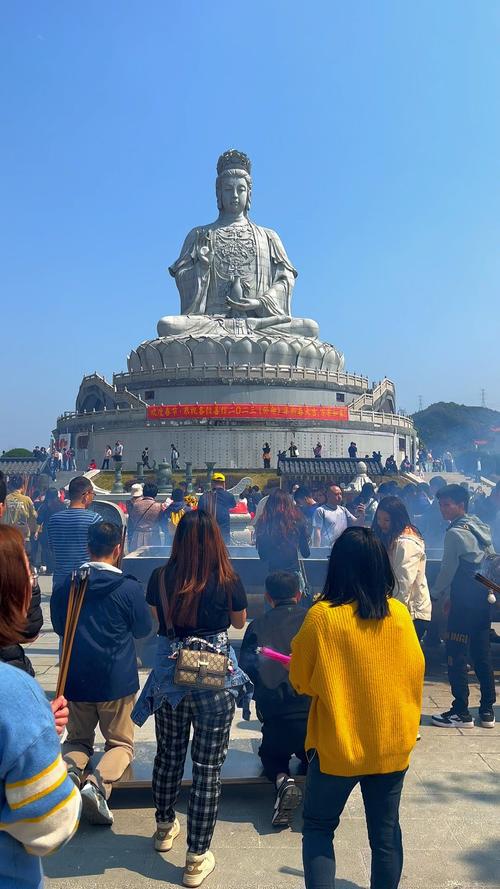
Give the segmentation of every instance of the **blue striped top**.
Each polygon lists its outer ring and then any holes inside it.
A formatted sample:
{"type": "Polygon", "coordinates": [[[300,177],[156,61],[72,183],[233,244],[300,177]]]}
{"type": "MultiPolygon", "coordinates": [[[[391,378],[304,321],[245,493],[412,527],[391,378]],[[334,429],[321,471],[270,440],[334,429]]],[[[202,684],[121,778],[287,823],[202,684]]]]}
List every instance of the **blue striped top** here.
{"type": "Polygon", "coordinates": [[[49,543],[55,559],[55,567],[53,581],[53,586],[59,585],[67,575],[87,561],[89,557],[88,544],[88,530],[92,524],[102,521],[102,517],[98,514],[84,509],[68,507],[68,509],[58,512],[51,516],[48,525],[48,533],[49,543]]]}
{"type": "Polygon", "coordinates": [[[69,839],[77,827],[80,810],[79,793],[68,776],[66,766],[61,757],[61,749],[54,725],[54,717],[42,691],[34,680],[20,669],[0,662],[0,889],[44,889],[40,857],[51,853],[69,839]]]}

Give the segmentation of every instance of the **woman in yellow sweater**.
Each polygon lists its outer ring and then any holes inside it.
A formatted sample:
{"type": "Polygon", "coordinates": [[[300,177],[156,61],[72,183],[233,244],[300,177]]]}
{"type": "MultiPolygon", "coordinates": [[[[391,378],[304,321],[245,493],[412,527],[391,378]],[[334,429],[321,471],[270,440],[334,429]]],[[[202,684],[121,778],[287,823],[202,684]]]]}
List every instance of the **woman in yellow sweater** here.
{"type": "Polygon", "coordinates": [[[397,889],[402,871],[403,855],[401,831],[399,824],[399,802],[411,751],[415,743],[419,727],[424,670],[424,658],[407,607],[391,597],[394,586],[394,577],[386,551],[370,529],[357,527],[346,530],[333,546],[322,598],[310,610],[292,645],[290,680],[297,692],[312,697],[306,742],[309,762],[304,805],[303,854],[306,889],[333,889],[335,882],[335,862],[333,838],[346,802],[355,785],[360,782],[372,854],[371,889],[397,889]]]}

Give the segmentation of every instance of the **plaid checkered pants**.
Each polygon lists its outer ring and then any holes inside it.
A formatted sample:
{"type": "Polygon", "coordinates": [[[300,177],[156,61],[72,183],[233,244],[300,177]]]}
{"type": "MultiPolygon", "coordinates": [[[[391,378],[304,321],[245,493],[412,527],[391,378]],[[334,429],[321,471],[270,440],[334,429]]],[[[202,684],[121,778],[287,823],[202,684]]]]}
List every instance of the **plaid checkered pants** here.
{"type": "Polygon", "coordinates": [[[180,789],[189,740],[191,723],[194,733],[191,749],[193,776],[187,815],[188,831],[188,850],[196,854],[203,854],[210,846],[215,826],[221,789],[220,773],[227,754],[231,726],[235,708],[235,699],[227,689],[217,691],[193,691],[188,693],[174,710],[167,701],[155,712],[157,751],[154,763],[152,784],[156,813],[156,821],[161,824],[171,822],[175,816],[175,805],[180,789]]]}

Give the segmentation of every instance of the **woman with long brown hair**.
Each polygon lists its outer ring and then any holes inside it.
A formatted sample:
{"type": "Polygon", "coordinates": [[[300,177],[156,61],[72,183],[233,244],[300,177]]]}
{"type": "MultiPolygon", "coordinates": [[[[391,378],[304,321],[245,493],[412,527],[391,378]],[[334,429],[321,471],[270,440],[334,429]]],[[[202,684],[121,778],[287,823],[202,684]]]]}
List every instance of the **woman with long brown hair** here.
{"type": "Polygon", "coordinates": [[[310,554],[310,549],[305,518],[295,504],[291,495],[276,487],[268,498],[262,513],[257,521],[255,529],[255,538],[257,550],[261,560],[267,562],[268,572],[272,573],[279,570],[290,571],[298,574],[301,591],[304,592],[306,581],[301,572],[299,562],[299,555],[306,559],[310,554]]]}
{"type": "Polygon", "coordinates": [[[159,621],[158,644],[155,665],[133,714],[134,721],[141,726],[149,714],[154,714],[157,744],[152,783],[156,814],[155,850],[164,852],[170,849],[180,830],[174,807],[180,790],[191,727],[193,731],[191,754],[193,763],[193,779],[188,810],[188,848],[183,881],[185,886],[198,887],[216,866],[210,847],[215,825],[221,788],[220,772],[227,753],[231,725],[237,699],[248,679],[238,666],[235,654],[228,641],[228,626],[240,629],[245,625],[247,601],[242,583],[233,569],[217,523],[211,514],[198,510],[185,513],[178,524],[169,560],[165,566],[154,571],[149,582],[146,597],[159,621]],[[228,656],[228,669],[218,689],[181,685],[175,681],[176,660],[185,650],[214,652],[228,656]]]}
{"type": "MultiPolygon", "coordinates": [[[[38,889],[43,881],[40,857],[50,853],[69,838],[77,826],[80,808],[79,793],[67,774],[54,724],[54,715],[42,691],[33,678],[23,670],[0,661],[0,801],[2,826],[0,832],[0,886],[38,889]]],[[[31,578],[22,535],[17,529],[0,524],[0,646],[10,646],[22,640],[31,598],[31,578]]],[[[0,480],[0,516],[3,510],[2,484],[0,480]]]]}

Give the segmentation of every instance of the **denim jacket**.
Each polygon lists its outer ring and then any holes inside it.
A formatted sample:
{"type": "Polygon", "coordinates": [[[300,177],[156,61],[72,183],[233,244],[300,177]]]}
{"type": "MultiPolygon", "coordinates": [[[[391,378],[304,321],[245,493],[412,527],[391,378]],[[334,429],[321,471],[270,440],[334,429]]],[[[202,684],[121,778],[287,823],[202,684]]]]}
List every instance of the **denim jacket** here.
{"type": "MultiPolygon", "coordinates": [[[[154,666],[136,703],[132,713],[132,721],[140,727],[166,700],[174,710],[185,696],[194,689],[174,684],[174,677],[176,665],[175,653],[181,646],[180,640],[159,636],[154,666]]],[[[228,655],[232,669],[227,672],[225,686],[237,700],[237,705],[242,707],[245,715],[248,711],[253,692],[253,685],[248,677],[239,667],[235,652],[228,642],[227,632],[203,637],[205,641],[215,646],[228,655]]],[[[197,689],[197,693],[213,694],[213,690],[197,689]]]]}

